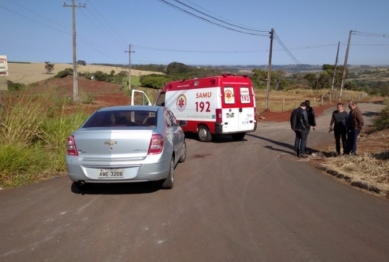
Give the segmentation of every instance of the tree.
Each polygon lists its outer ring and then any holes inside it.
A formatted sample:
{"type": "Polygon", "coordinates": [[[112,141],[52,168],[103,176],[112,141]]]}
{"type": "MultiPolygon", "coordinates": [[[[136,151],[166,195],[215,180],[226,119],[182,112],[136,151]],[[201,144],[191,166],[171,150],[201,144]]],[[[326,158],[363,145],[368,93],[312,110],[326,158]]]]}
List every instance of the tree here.
{"type": "Polygon", "coordinates": [[[171,62],[167,67],[167,71],[166,69],[168,75],[180,75],[189,73],[194,70],[192,69],[193,68],[182,63],[175,62],[171,62]]]}
{"type": "Polygon", "coordinates": [[[51,64],[51,63],[47,61],[46,63],[45,61],[46,66],[45,64],[46,73],[49,74],[54,70],[54,64],[51,64]]]}

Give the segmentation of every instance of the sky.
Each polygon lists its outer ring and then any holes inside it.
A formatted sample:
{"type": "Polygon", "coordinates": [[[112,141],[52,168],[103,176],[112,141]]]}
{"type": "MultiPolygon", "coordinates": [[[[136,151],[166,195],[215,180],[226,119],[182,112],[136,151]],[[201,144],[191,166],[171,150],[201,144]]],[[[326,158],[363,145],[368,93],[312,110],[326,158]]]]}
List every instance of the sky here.
{"type": "MultiPolygon", "coordinates": [[[[314,65],[335,64],[338,45],[340,41],[338,64],[343,65],[350,33],[352,29],[348,65],[389,65],[389,0],[356,1],[344,0],[274,0],[268,1],[254,0],[76,0],[76,7],[77,60],[84,60],[88,63],[128,64],[131,57],[131,64],[168,64],[172,62],[178,62],[190,65],[267,65],[269,60],[270,32],[274,28],[272,65],[309,64],[314,65]],[[128,53],[130,46],[133,52],[128,53]]],[[[69,63],[73,62],[72,39],[72,8],[63,5],[71,6],[72,0],[0,0],[0,55],[7,55],[9,62],[34,62],[69,63]]]]}

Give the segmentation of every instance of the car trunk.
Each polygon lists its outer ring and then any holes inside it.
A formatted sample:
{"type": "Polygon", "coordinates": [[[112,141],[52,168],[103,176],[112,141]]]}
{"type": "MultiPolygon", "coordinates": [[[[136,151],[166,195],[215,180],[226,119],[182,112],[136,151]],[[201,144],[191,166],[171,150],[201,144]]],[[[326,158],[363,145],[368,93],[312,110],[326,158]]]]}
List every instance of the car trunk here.
{"type": "Polygon", "coordinates": [[[89,128],[79,130],[73,134],[79,155],[82,161],[116,162],[146,159],[153,130],[138,130],[125,128],[111,129],[108,130],[103,128],[89,128]]]}

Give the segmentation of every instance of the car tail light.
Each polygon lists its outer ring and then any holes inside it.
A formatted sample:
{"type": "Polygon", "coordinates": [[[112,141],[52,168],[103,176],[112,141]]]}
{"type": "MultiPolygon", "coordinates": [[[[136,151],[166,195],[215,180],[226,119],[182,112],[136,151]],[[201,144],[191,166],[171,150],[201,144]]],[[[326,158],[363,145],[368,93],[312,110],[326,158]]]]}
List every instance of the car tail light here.
{"type": "Polygon", "coordinates": [[[216,109],[216,121],[217,123],[221,123],[223,122],[222,115],[222,109],[216,109]]]}
{"type": "Polygon", "coordinates": [[[67,138],[67,154],[69,155],[78,156],[77,146],[76,145],[75,140],[73,135],[67,138]]]}
{"type": "Polygon", "coordinates": [[[159,154],[163,151],[164,145],[164,138],[162,135],[158,134],[153,134],[150,141],[150,145],[149,147],[148,154],[159,154]]]}

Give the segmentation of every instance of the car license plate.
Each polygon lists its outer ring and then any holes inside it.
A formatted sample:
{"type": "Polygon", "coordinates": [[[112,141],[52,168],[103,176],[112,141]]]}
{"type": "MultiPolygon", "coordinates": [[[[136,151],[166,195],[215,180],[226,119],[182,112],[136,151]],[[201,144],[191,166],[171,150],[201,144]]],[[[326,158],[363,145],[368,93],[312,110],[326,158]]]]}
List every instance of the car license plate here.
{"type": "Polygon", "coordinates": [[[100,169],[99,176],[97,177],[102,178],[123,178],[124,174],[124,173],[123,169],[100,169]]]}

